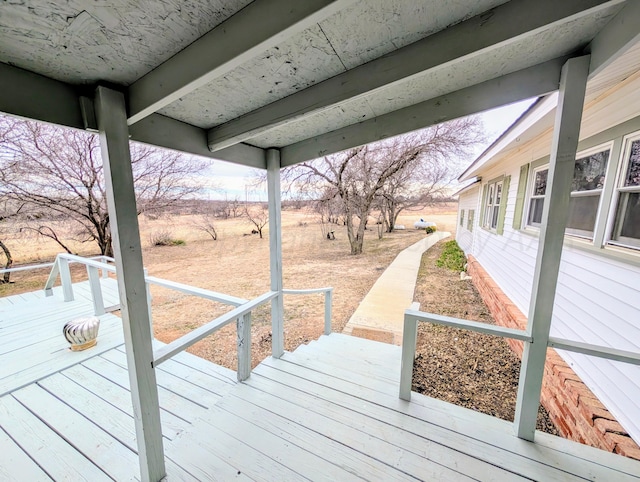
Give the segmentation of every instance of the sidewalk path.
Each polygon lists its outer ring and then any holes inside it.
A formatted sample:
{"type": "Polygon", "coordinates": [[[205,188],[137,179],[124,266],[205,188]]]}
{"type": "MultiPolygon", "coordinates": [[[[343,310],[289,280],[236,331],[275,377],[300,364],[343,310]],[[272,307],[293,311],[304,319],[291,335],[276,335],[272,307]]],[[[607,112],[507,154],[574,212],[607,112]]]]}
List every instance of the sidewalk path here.
{"type": "Polygon", "coordinates": [[[409,308],[412,302],[418,273],[423,253],[443,238],[450,236],[449,232],[435,232],[402,251],[382,274],[362,301],[344,328],[343,333],[398,345],[402,343],[404,311],[409,308]]]}

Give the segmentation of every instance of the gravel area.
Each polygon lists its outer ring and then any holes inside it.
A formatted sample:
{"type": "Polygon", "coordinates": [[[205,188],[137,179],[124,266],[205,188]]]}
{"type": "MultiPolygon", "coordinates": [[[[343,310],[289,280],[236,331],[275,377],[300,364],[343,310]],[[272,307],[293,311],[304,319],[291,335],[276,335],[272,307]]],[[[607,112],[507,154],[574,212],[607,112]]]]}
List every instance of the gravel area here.
{"type": "MultiPolygon", "coordinates": [[[[514,418],[520,364],[520,360],[510,349],[506,342],[500,338],[459,329],[425,323],[420,323],[418,331],[417,354],[414,366],[413,390],[420,393],[510,421],[514,418]]],[[[440,256],[445,241],[441,241],[423,255],[414,299],[420,302],[422,311],[493,324],[495,323],[488,309],[470,280],[461,281],[458,273],[436,266],[436,261],[440,256]]],[[[541,405],[538,415],[537,429],[554,435],[558,434],[545,409],[541,405]]]]}

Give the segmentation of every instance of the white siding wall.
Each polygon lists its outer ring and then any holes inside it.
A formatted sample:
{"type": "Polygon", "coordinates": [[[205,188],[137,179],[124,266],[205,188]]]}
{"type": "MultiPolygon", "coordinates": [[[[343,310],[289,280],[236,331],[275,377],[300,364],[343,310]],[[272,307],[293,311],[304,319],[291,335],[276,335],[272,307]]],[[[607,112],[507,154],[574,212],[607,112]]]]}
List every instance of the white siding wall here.
{"type": "Polygon", "coordinates": [[[456,235],[456,240],[463,251],[466,253],[472,252],[473,246],[473,234],[478,228],[477,222],[478,218],[478,188],[474,187],[460,194],[458,204],[458,213],[456,235]],[[475,210],[473,232],[468,230],[469,210],[475,210]],[[460,226],[460,214],[463,209],[464,211],[464,221],[463,226],[460,226]]]}
{"type": "MultiPolygon", "coordinates": [[[[575,248],[564,246],[551,331],[552,336],[640,352],[640,267],[575,248]]],[[[502,174],[511,176],[504,234],[498,235],[476,226],[471,252],[510,299],[527,315],[538,244],[538,237],[512,229],[520,165],[515,165],[482,174],[484,179],[491,179],[502,174]]],[[[633,437],[640,444],[640,367],[566,352],[560,354],[633,437]]],[[[470,201],[464,196],[464,203],[480,204],[482,189],[478,189],[475,200],[470,201]]],[[[476,207],[476,223],[480,222],[480,212],[476,207]]],[[[459,200],[462,207],[463,196],[459,200]]]]}

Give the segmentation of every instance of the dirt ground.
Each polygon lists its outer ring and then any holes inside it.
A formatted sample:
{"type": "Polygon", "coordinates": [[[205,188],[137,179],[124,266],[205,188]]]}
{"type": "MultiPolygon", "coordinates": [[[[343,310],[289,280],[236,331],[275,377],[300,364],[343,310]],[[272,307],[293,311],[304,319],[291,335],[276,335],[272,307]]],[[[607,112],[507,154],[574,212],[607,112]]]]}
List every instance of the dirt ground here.
{"type": "MultiPolygon", "coordinates": [[[[500,338],[459,329],[420,322],[418,330],[417,355],[414,367],[413,390],[426,395],[507,420],[513,421],[514,417],[520,365],[520,360],[510,349],[506,342],[500,338]]],[[[422,311],[493,324],[493,318],[470,280],[461,281],[458,273],[434,265],[442,250],[444,239],[423,255],[415,293],[415,300],[420,302],[422,311]]],[[[545,409],[541,406],[538,414],[537,429],[554,435],[558,434],[545,409]]]]}
{"type": "MultiPolygon", "coordinates": [[[[362,299],[382,272],[401,250],[426,236],[424,230],[413,230],[413,222],[421,217],[436,222],[441,229],[455,229],[456,206],[452,204],[405,213],[398,221],[410,228],[385,235],[382,240],[378,239],[375,225],[365,233],[364,255],[351,257],[344,226],[334,226],[336,241],[323,239],[317,216],[305,210],[285,210],[282,217],[283,267],[284,287],[290,289],[333,287],[333,331],[341,332],[362,299]]],[[[269,291],[269,242],[266,228],[263,239],[251,234],[252,225],[245,219],[239,218],[218,221],[216,225],[220,239],[214,241],[196,228],[193,216],[184,215],[155,219],[141,217],[140,224],[144,261],[150,275],[249,299],[269,291]],[[156,234],[167,230],[173,238],[185,241],[184,245],[155,247],[149,241],[156,234]]],[[[151,286],[154,330],[157,339],[169,342],[228,311],[232,308],[156,286],[151,286]]],[[[285,295],[285,349],[290,350],[319,337],[323,331],[324,315],[323,295],[285,295]]],[[[193,353],[233,369],[236,365],[236,326],[231,324],[188,349],[193,353]]],[[[59,249],[49,241],[19,233],[10,241],[16,265],[52,260],[59,249]]],[[[266,305],[254,311],[252,319],[252,356],[254,366],[271,353],[270,307],[266,305]]],[[[14,273],[12,285],[0,285],[0,296],[43,288],[49,269],[31,273],[14,273]]],[[[86,278],[84,267],[72,265],[74,282],[86,278]]],[[[76,245],[72,248],[83,255],[93,254],[90,245],[76,245]]]]}

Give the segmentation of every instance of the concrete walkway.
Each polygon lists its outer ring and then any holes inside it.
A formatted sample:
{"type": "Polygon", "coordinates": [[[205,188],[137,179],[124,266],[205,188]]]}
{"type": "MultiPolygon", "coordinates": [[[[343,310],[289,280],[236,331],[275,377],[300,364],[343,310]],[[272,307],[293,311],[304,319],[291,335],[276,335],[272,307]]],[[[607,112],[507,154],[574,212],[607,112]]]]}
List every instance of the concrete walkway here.
{"type": "Polygon", "coordinates": [[[343,333],[384,342],[400,345],[402,341],[404,311],[409,308],[413,300],[418,271],[423,253],[440,240],[451,235],[447,232],[435,232],[402,251],[382,274],[360,304],[345,327],[343,333]]]}

